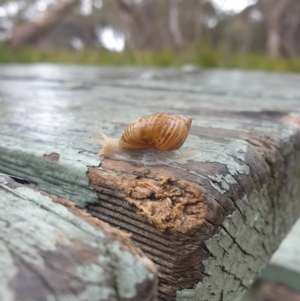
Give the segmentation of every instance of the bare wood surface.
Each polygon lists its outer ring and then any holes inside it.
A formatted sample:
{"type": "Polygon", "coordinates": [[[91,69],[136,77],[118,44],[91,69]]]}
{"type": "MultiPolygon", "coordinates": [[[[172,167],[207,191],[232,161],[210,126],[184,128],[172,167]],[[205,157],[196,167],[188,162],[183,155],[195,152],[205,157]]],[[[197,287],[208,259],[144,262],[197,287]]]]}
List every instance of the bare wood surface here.
{"type": "Polygon", "coordinates": [[[12,181],[9,177],[0,174],[0,208],[1,212],[0,223],[0,300],[7,301],[20,300],[24,301],[41,300],[88,300],[92,301],[107,300],[156,300],[157,294],[157,284],[156,269],[153,263],[144,256],[131,242],[128,235],[94,218],[74,207],[74,203],[41,193],[12,181]]]}
{"type": "Polygon", "coordinates": [[[247,289],[274,252],[299,215],[299,181],[300,163],[299,98],[299,75],[266,74],[258,72],[217,71],[169,69],[66,67],[39,65],[30,67],[9,66],[0,68],[1,93],[0,128],[0,170],[28,179],[32,185],[61,197],[68,198],[87,208],[95,216],[133,234],[133,240],[157,265],[160,279],[159,290],[160,300],[235,300],[247,289]],[[88,136],[95,134],[96,128],[100,128],[110,137],[118,138],[129,122],[143,115],[159,111],[172,112],[190,115],[194,118],[191,131],[185,146],[196,149],[202,154],[194,160],[166,165],[152,166],[102,159],[97,161],[94,156],[100,148],[88,140],[88,136]],[[89,187],[85,173],[89,164],[88,177],[92,188],[98,193],[99,202],[89,187]]]}

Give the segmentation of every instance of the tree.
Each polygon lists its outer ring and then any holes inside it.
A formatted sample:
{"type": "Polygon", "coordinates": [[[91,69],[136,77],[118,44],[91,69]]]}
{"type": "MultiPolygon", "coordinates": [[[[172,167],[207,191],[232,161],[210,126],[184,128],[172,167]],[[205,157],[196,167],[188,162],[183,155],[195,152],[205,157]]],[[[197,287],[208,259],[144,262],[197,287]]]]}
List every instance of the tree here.
{"type": "Polygon", "coordinates": [[[258,0],[258,4],[263,12],[266,19],[267,26],[266,31],[267,29],[267,33],[266,50],[268,55],[275,58],[280,56],[281,38],[280,32],[283,13],[285,9],[292,0],[258,0]]]}
{"type": "Polygon", "coordinates": [[[27,21],[14,28],[10,36],[8,37],[7,42],[14,48],[18,47],[24,42],[30,40],[37,40],[41,38],[44,34],[52,29],[60,21],[76,6],[80,3],[80,0],[66,0],[62,2],[58,2],[54,4],[47,10],[43,13],[32,20],[27,21]]]}

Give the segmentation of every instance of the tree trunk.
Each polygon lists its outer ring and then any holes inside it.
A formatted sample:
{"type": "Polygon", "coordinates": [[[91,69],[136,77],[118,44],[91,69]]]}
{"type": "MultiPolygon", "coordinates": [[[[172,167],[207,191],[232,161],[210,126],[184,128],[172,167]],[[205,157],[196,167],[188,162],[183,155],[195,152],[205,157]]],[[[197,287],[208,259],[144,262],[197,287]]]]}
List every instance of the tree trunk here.
{"type": "Polygon", "coordinates": [[[179,9],[178,4],[179,4],[178,0],[170,0],[169,19],[169,29],[171,34],[173,38],[173,43],[174,41],[175,48],[180,49],[184,44],[183,36],[180,28],[179,21],[179,9]]]}
{"type": "Polygon", "coordinates": [[[282,16],[284,10],[290,1],[291,0],[280,0],[282,1],[274,0],[261,0],[260,3],[266,19],[267,21],[267,33],[266,50],[268,55],[274,58],[280,57],[281,38],[280,31],[280,23],[282,16]]]}
{"type": "Polygon", "coordinates": [[[21,24],[13,29],[11,36],[9,37],[7,41],[10,46],[14,48],[18,47],[23,43],[29,40],[37,40],[43,37],[45,33],[49,31],[60,21],[68,14],[69,14],[74,7],[80,3],[80,0],[68,0],[61,2],[59,2],[53,5],[45,12],[40,15],[34,19],[21,24]]]}
{"type": "Polygon", "coordinates": [[[298,51],[299,51],[298,47],[299,39],[297,38],[299,30],[300,22],[299,18],[300,10],[300,3],[298,2],[293,2],[292,5],[287,11],[284,17],[284,31],[282,35],[283,42],[283,46],[286,52],[289,57],[294,57],[298,55],[298,51]]]}
{"type": "Polygon", "coordinates": [[[116,0],[116,2],[121,11],[130,17],[136,25],[138,29],[142,32],[143,39],[139,42],[137,46],[140,48],[144,48],[148,46],[147,45],[151,44],[152,36],[151,29],[144,17],[132,6],[128,5],[125,1],[121,0],[116,0]]]}

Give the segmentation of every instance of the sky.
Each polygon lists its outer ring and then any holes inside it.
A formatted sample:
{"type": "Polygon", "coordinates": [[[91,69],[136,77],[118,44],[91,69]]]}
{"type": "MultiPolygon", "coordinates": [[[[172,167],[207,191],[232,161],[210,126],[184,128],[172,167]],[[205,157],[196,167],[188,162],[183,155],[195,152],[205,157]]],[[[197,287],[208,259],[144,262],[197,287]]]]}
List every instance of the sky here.
{"type": "Polygon", "coordinates": [[[125,44],[125,36],[121,33],[117,33],[110,27],[105,27],[99,32],[97,32],[98,38],[100,39],[101,43],[103,46],[111,51],[113,51],[120,52],[124,50],[125,44]]]}

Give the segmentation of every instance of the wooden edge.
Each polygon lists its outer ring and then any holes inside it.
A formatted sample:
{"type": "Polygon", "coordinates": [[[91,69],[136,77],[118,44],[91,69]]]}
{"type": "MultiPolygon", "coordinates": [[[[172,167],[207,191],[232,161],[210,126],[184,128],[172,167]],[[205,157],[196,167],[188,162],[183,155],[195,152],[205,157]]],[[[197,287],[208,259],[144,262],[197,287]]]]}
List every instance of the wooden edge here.
{"type": "Polygon", "coordinates": [[[77,150],[62,148],[58,146],[54,146],[27,141],[23,141],[16,138],[1,135],[0,160],[0,171],[6,174],[23,178],[42,191],[50,193],[62,198],[68,199],[76,203],[79,207],[84,208],[87,202],[93,202],[97,201],[96,195],[88,186],[88,181],[85,174],[87,170],[87,166],[96,164],[100,161],[93,155],[79,154],[77,150]]]}
{"type": "Polygon", "coordinates": [[[300,166],[300,132],[294,127],[285,139],[256,132],[244,134],[244,140],[247,145],[246,150],[228,158],[229,163],[225,164],[220,161],[210,162],[190,162],[173,166],[158,166],[148,167],[127,162],[104,159],[99,167],[90,167],[87,174],[92,188],[98,193],[99,203],[88,205],[88,210],[93,215],[132,234],[132,239],[158,267],[160,276],[159,295],[160,300],[175,300],[181,301],[198,300],[232,300],[239,297],[248,289],[272,255],[299,215],[300,206],[298,199],[300,192],[299,182],[300,166]],[[244,166],[239,171],[235,166],[244,166]]]}
{"type": "Polygon", "coordinates": [[[262,279],[278,283],[288,287],[300,293],[300,218],[298,218],[297,222],[296,222],[287,236],[282,242],[279,247],[273,255],[268,265],[262,271],[260,275],[260,279],[262,279]]]}
{"type": "Polygon", "coordinates": [[[286,267],[277,266],[269,264],[264,268],[259,276],[259,278],[265,281],[268,281],[280,284],[287,287],[296,292],[300,293],[300,275],[298,272],[285,268],[286,267]]]}
{"type": "Polygon", "coordinates": [[[267,283],[262,286],[256,300],[259,301],[280,301],[284,300],[293,301],[300,301],[300,294],[297,293],[291,289],[282,285],[274,283],[267,283]]]}
{"type": "Polygon", "coordinates": [[[15,182],[7,176],[0,174],[0,238],[0,255],[1,275],[0,296],[5,300],[55,300],[59,299],[96,301],[101,300],[157,300],[157,274],[155,265],[138,249],[132,244],[128,235],[92,217],[87,213],[77,208],[70,201],[51,196],[15,182]]]}

